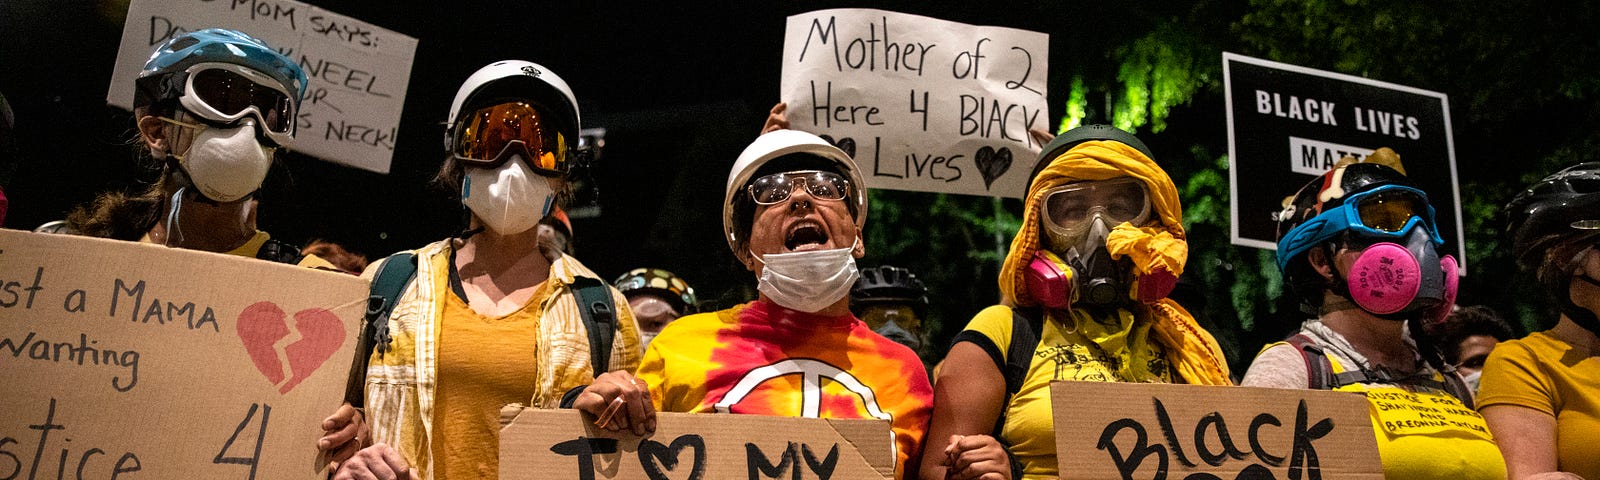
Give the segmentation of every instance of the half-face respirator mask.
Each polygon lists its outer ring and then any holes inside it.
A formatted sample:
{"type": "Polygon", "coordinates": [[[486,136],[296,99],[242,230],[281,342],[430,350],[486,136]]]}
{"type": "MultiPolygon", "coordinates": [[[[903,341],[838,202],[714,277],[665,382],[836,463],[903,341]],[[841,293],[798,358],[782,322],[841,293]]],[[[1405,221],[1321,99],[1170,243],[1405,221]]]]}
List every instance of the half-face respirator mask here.
{"type": "Polygon", "coordinates": [[[1044,195],[1040,211],[1047,248],[1036,251],[1024,274],[1028,291],[1042,307],[1064,310],[1072,305],[1109,306],[1129,303],[1133,298],[1132,262],[1126,259],[1114,260],[1107,247],[1107,238],[1114,227],[1125,222],[1142,226],[1151,219],[1151,205],[1143,183],[1131,176],[1099,181],[1077,182],[1053,188],[1044,195]]]}
{"type": "Polygon", "coordinates": [[[1280,241],[1280,251],[1303,251],[1310,246],[1305,243],[1342,234],[1357,247],[1367,244],[1346,273],[1334,268],[1334,293],[1346,296],[1364,310],[1386,318],[1400,318],[1419,311],[1425,312],[1423,320],[1433,322],[1441,320],[1454,302],[1459,281],[1457,261],[1450,255],[1440,256],[1437,250],[1443,243],[1434,223],[1434,210],[1421,190],[1402,185],[1385,185],[1351,195],[1341,204],[1309,219],[1280,241]]]}

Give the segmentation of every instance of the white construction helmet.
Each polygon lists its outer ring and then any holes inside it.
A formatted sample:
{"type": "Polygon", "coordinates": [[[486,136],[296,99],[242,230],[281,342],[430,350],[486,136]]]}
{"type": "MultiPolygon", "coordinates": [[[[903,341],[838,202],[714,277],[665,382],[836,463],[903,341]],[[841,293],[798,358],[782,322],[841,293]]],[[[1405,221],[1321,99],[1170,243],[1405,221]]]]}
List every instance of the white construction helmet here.
{"type": "Polygon", "coordinates": [[[482,67],[465,80],[456,94],[445,123],[444,145],[447,151],[451,150],[458,117],[468,108],[472,109],[495,104],[508,100],[529,100],[550,110],[561,123],[561,133],[576,144],[581,127],[578,105],[575,96],[567,83],[553,72],[538,64],[520,60],[503,60],[482,67]]]}
{"type": "Polygon", "coordinates": [[[857,165],[849,155],[816,135],[796,130],[775,130],[761,135],[741,153],[732,167],[727,181],[723,209],[723,225],[726,239],[731,249],[737,253],[740,249],[740,243],[749,239],[740,237],[749,234],[748,230],[753,218],[737,218],[736,203],[737,196],[746,195],[745,188],[757,171],[773,160],[793,154],[807,154],[825,162],[831,162],[836,172],[845,175],[851,184],[851,198],[847,199],[857,227],[864,228],[868,210],[867,187],[857,165]]]}

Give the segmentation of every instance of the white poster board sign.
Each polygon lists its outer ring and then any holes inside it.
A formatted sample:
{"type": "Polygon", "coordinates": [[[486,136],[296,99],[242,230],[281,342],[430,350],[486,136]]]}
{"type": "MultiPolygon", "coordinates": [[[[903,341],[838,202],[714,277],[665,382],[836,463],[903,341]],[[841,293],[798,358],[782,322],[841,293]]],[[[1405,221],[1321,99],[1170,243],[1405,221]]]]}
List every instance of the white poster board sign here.
{"type": "Polygon", "coordinates": [[[180,33],[214,27],[236,29],[260,39],[300,64],[310,80],[297,120],[297,134],[292,149],[324,160],[380,173],[389,172],[417,39],[313,6],[291,0],[131,0],[107,100],[110,105],[132,109],[135,80],[154,47],[180,33]]]}
{"type": "Polygon", "coordinates": [[[975,26],[914,15],[871,9],[832,9],[790,16],[786,26],[780,99],[788,104],[789,127],[822,135],[855,157],[871,188],[1011,197],[1022,197],[1030,171],[1042,146],[1027,133],[1030,128],[1051,131],[1046,94],[1048,35],[1004,27],[975,26]]]}

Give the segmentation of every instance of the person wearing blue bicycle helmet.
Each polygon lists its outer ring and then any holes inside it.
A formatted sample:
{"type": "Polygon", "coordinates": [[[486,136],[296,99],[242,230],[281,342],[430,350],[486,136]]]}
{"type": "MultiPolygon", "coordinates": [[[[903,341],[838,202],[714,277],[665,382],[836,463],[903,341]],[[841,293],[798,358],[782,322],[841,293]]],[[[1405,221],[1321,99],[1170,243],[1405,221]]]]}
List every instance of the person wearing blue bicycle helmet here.
{"type": "Polygon", "coordinates": [[[1316,316],[1285,341],[1268,346],[1255,358],[1241,384],[1245,386],[1363,392],[1371,403],[1372,423],[1386,477],[1414,479],[1505,479],[1505,464],[1481,417],[1472,411],[1472,393],[1424,332],[1424,327],[1444,319],[1454,300],[1457,277],[1456,260],[1437,251],[1443,243],[1435,223],[1435,212],[1425,194],[1396,169],[1377,163],[1344,163],[1308,183],[1275,215],[1278,222],[1277,262],[1290,291],[1299,298],[1303,312],[1316,316]]]}
{"type": "Polygon", "coordinates": [[[292,263],[300,261],[299,249],[274,240],[256,227],[254,193],[261,187],[277,150],[293,142],[298,111],[308,80],[297,63],[255,38],[234,30],[214,28],[179,34],[155,48],[135,82],[134,115],[139,142],[161,166],[161,178],[141,195],[133,196],[117,193],[102,195],[93,206],[78,209],[68,219],[68,230],[88,235],[163,244],[168,246],[226,253],[292,263]]]}

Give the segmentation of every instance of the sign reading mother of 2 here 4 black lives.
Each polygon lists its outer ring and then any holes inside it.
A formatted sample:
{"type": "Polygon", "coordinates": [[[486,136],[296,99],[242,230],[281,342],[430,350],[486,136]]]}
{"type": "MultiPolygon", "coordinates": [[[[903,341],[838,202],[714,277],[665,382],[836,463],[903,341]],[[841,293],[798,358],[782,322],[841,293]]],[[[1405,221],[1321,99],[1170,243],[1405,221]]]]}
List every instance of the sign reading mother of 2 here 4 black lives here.
{"type": "Polygon", "coordinates": [[[1282,200],[1328,169],[1344,155],[1362,158],[1383,146],[1398,152],[1410,180],[1427,193],[1436,213],[1437,228],[1445,243],[1439,254],[1452,254],[1458,259],[1461,276],[1467,273],[1460,208],[1460,199],[1448,99],[1445,94],[1353,76],[1263,60],[1224,52],[1223,60],[1227,105],[1231,189],[1232,241],[1237,245],[1276,249],[1276,223],[1271,216],[1282,209],[1282,200]]]}
{"type": "Polygon", "coordinates": [[[134,81],[155,47],[178,34],[213,27],[235,29],[257,38],[299,63],[309,80],[296,120],[297,130],[292,149],[320,159],[380,173],[389,172],[417,40],[365,22],[293,0],[131,0],[107,99],[111,105],[130,110],[134,99],[134,81]]]}
{"type": "Polygon", "coordinates": [[[1042,146],[1027,133],[1031,129],[1050,130],[1046,93],[1048,35],[1003,27],[975,26],[908,14],[868,9],[836,9],[810,12],[787,18],[780,95],[788,105],[787,115],[791,128],[819,134],[852,155],[872,188],[1012,197],[1023,195],[1029,173],[1042,146]]]}

